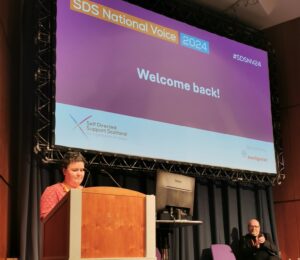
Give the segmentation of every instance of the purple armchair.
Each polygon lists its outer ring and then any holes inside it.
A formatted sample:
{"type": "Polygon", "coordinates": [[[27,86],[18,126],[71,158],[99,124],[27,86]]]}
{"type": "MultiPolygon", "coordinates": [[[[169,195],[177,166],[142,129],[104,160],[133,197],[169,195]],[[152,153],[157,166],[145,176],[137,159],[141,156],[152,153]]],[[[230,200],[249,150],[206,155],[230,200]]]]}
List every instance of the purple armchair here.
{"type": "Polygon", "coordinates": [[[213,244],[212,246],[211,244],[211,248],[212,256],[213,260],[236,260],[235,256],[230,246],[225,244],[213,244]]]}

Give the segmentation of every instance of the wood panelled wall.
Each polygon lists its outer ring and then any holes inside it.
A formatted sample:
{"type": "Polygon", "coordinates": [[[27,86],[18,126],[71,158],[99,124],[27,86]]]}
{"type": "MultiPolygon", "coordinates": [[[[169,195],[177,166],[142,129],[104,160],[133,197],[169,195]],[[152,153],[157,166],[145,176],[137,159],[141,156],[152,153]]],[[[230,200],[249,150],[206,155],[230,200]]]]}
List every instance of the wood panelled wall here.
{"type": "Polygon", "coordinates": [[[276,52],[277,58],[277,65],[280,93],[280,108],[283,146],[285,162],[285,172],[287,176],[285,181],[279,186],[274,186],[274,202],[279,244],[283,260],[296,260],[300,259],[300,19],[298,19],[287,22],[269,29],[265,30],[267,37],[271,42],[276,52]]]}
{"type": "Polygon", "coordinates": [[[6,27],[5,12],[4,3],[1,2],[0,7],[0,258],[4,258],[7,256],[8,242],[8,228],[9,196],[9,163],[10,145],[9,112],[9,99],[9,67],[8,44],[8,39],[6,31],[6,27]]]}

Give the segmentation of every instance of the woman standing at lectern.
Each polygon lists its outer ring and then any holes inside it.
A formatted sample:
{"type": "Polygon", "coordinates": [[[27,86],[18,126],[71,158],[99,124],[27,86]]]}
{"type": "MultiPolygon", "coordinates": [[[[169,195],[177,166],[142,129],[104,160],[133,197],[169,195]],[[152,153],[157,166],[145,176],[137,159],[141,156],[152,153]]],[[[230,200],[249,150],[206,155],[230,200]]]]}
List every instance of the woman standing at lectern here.
{"type": "Polygon", "coordinates": [[[81,184],[84,178],[85,172],[85,160],[81,153],[77,152],[67,152],[63,158],[62,167],[64,178],[63,182],[60,182],[46,188],[41,197],[40,206],[40,217],[41,219],[45,218],[48,214],[55,206],[66,194],[70,189],[81,189],[84,187],[81,184]]]}

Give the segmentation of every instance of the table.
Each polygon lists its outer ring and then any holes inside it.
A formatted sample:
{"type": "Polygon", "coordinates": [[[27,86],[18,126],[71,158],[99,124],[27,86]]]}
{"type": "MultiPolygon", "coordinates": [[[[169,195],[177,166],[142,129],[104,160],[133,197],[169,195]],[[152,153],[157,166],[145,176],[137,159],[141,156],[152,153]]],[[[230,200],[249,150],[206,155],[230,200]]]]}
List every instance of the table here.
{"type": "Polygon", "coordinates": [[[160,238],[162,242],[161,255],[162,253],[162,260],[170,260],[169,257],[169,248],[170,250],[169,241],[169,234],[173,232],[171,231],[175,228],[183,227],[187,226],[204,224],[203,223],[203,221],[199,220],[193,220],[179,219],[176,219],[172,220],[156,220],[157,227],[159,228],[160,232],[159,232],[161,237],[160,238]]]}

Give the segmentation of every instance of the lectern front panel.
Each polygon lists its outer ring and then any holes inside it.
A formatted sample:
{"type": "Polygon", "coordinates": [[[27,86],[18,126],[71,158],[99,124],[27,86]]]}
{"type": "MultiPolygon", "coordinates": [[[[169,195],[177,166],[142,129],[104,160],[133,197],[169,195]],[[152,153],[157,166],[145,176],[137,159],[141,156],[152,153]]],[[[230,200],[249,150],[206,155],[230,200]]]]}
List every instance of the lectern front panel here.
{"type": "Polygon", "coordinates": [[[114,189],[110,192],[106,190],[102,193],[98,191],[92,192],[82,192],[82,240],[81,257],[84,258],[96,257],[100,258],[109,257],[145,257],[145,244],[146,246],[145,225],[146,220],[145,211],[145,204],[146,198],[144,194],[132,192],[124,195],[124,188],[121,195],[114,189]]]}

